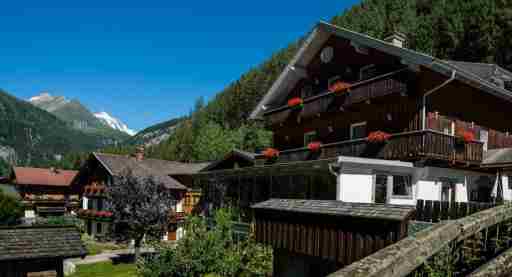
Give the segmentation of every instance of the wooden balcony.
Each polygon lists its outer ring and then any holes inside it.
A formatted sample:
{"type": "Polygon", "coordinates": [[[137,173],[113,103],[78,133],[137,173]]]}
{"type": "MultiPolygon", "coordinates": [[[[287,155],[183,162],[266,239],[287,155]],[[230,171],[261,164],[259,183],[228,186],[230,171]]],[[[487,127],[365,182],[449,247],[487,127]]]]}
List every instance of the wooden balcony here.
{"type": "Polygon", "coordinates": [[[271,124],[278,124],[283,122],[293,115],[303,118],[308,118],[324,112],[339,110],[339,107],[345,107],[371,99],[397,93],[407,93],[406,69],[399,70],[353,84],[342,94],[338,94],[327,91],[311,97],[304,99],[304,103],[303,108],[299,110],[286,106],[277,107],[266,112],[264,115],[268,117],[271,124]]]}
{"type": "MultiPolygon", "coordinates": [[[[392,160],[412,161],[427,160],[435,160],[460,163],[471,165],[479,165],[483,158],[483,144],[480,142],[465,142],[459,143],[455,137],[431,130],[393,134],[387,142],[379,144],[370,143],[365,139],[352,140],[322,145],[320,151],[316,152],[312,152],[305,147],[296,149],[281,151],[277,163],[287,163],[291,162],[333,158],[340,156],[347,156],[373,158],[392,160]]],[[[266,163],[263,156],[257,156],[258,164],[266,163]]]]}

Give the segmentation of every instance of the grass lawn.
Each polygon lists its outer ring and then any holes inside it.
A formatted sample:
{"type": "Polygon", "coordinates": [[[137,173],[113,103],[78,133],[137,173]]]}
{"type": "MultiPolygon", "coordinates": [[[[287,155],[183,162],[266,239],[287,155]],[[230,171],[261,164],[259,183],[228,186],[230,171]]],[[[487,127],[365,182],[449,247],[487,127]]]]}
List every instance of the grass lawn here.
{"type": "Polygon", "coordinates": [[[118,244],[106,242],[98,242],[91,238],[85,235],[82,236],[82,241],[83,241],[88,251],[88,255],[90,256],[100,254],[107,251],[116,250],[126,249],[127,245],[118,244]]]}
{"type": "Polygon", "coordinates": [[[68,276],[71,277],[104,277],[102,276],[109,277],[136,277],[136,264],[124,264],[114,265],[110,262],[102,262],[100,263],[91,264],[85,265],[78,265],[77,270],[75,274],[68,276]]]}

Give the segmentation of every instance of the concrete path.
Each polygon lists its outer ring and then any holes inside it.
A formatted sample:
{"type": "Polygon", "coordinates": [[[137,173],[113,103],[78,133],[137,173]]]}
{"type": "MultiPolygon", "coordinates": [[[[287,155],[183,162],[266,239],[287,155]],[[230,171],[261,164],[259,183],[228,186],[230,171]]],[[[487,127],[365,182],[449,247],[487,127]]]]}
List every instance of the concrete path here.
{"type": "MultiPolygon", "coordinates": [[[[83,259],[79,258],[70,259],[67,261],[69,261],[76,265],[92,264],[94,263],[110,261],[111,259],[123,254],[130,254],[134,253],[134,249],[125,249],[123,250],[119,250],[111,251],[91,256],[87,256],[83,259]]],[[[147,248],[145,249],[141,249],[141,254],[143,253],[147,253],[154,252],[154,249],[147,248]]]]}

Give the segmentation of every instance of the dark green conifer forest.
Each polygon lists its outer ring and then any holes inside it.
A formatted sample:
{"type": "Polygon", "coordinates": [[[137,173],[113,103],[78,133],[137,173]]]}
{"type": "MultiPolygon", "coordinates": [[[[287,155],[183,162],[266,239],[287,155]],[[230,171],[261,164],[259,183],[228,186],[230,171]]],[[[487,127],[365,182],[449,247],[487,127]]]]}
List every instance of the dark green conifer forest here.
{"type": "MultiPolygon", "coordinates": [[[[359,4],[331,19],[333,24],[382,39],[393,31],[399,31],[407,35],[408,42],[407,47],[443,59],[461,60],[475,62],[496,63],[512,71],[512,0],[364,0],[359,4]]],[[[301,37],[285,48],[278,51],[267,60],[246,73],[218,94],[213,100],[206,104],[199,100],[192,114],[181,122],[175,133],[166,141],[148,150],[150,156],[172,160],[189,161],[202,161],[222,158],[230,149],[235,148],[250,151],[255,151],[271,144],[271,133],[265,129],[262,122],[251,122],[248,118],[249,114],[266,92],[296,52],[301,42],[301,37]]]]}

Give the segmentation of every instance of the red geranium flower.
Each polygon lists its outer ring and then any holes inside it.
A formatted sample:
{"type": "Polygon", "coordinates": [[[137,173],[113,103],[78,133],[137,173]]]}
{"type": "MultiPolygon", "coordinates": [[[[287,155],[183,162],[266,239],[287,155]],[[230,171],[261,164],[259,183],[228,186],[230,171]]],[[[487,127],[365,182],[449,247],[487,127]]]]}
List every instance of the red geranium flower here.
{"type": "Polygon", "coordinates": [[[475,140],[475,136],[473,132],[469,131],[464,131],[462,136],[465,142],[473,142],[475,140]]]}
{"type": "Polygon", "coordinates": [[[391,136],[392,135],[381,131],[374,131],[369,134],[367,138],[367,141],[371,143],[380,143],[388,141],[391,136]]]}
{"type": "Polygon", "coordinates": [[[316,141],[309,143],[308,146],[307,146],[310,151],[315,152],[319,151],[321,147],[321,142],[317,141],[316,141]]]}
{"type": "Polygon", "coordinates": [[[331,93],[339,93],[348,91],[348,90],[351,86],[351,84],[340,81],[337,81],[328,88],[331,93]]]}
{"type": "Polygon", "coordinates": [[[263,156],[268,159],[274,159],[278,157],[279,157],[279,150],[272,148],[268,148],[262,152],[263,156]]]}
{"type": "Polygon", "coordinates": [[[299,98],[300,97],[296,97],[294,98],[290,98],[292,99],[288,100],[288,107],[302,107],[303,105],[303,99],[299,98]]]}

